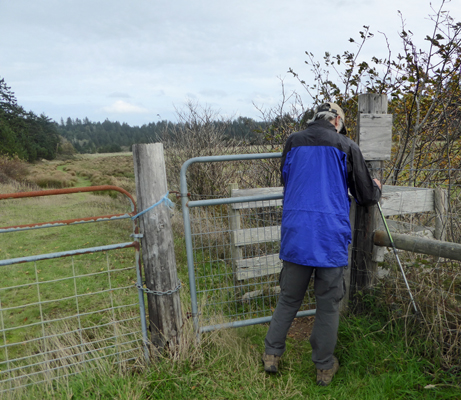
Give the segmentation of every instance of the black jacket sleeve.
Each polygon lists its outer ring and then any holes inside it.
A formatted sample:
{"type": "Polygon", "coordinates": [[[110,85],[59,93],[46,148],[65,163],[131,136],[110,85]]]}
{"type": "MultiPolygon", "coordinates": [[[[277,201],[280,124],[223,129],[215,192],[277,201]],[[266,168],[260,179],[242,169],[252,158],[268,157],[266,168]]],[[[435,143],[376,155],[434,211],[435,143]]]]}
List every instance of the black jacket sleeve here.
{"type": "Polygon", "coordinates": [[[378,186],[373,180],[370,174],[362,154],[358,146],[354,143],[350,148],[350,152],[348,170],[348,182],[350,191],[352,195],[360,206],[370,206],[378,203],[381,196],[381,191],[378,186]]]}
{"type": "Polygon", "coordinates": [[[285,184],[283,176],[283,169],[287,154],[291,150],[292,134],[287,140],[285,144],[284,149],[282,153],[282,155],[280,169],[281,185],[284,186],[285,186],[285,184]]]}

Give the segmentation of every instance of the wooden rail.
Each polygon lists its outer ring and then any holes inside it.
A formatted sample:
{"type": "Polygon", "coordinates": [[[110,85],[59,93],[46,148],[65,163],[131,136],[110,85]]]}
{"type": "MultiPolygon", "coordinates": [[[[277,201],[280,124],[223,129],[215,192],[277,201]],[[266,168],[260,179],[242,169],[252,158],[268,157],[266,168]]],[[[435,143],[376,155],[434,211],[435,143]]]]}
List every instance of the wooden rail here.
{"type": "MultiPolygon", "coordinates": [[[[416,236],[392,233],[392,237],[396,248],[402,250],[403,250],[440,257],[461,261],[461,244],[441,241],[433,239],[428,239],[416,236]]],[[[391,241],[385,231],[377,231],[374,233],[373,240],[374,244],[378,246],[391,247],[391,241]]]]}
{"type": "MultiPolygon", "coordinates": [[[[241,229],[240,214],[240,210],[245,209],[262,208],[272,206],[282,206],[282,200],[272,200],[268,201],[263,201],[243,203],[236,203],[231,205],[230,215],[231,233],[234,263],[234,272],[236,280],[239,281],[279,273],[282,266],[278,253],[270,254],[258,257],[245,258],[242,250],[245,246],[273,242],[278,242],[280,239],[280,226],[272,226],[241,229]]],[[[283,193],[283,187],[268,188],[238,189],[238,185],[232,184],[230,190],[231,197],[241,197],[283,193]]]]}

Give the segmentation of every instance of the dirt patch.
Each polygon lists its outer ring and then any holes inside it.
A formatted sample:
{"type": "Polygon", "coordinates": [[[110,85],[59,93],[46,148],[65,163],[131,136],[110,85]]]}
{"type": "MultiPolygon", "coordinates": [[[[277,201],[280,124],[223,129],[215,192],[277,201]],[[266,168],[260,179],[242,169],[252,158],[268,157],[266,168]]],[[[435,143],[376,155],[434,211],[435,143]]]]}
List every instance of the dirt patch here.
{"type": "Polygon", "coordinates": [[[315,317],[311,316],[309,317],[295,318],[288,332],[288,337],[297,340],[308,340],[311,334],[315,317]]]}

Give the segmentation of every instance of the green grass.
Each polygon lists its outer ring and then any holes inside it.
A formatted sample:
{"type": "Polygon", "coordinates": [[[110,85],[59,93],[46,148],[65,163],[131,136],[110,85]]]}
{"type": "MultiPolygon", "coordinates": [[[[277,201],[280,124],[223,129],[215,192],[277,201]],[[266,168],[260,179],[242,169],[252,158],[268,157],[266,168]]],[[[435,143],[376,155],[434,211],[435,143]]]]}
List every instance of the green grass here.
{"type": "Polygon", "coordinates": [[[279,373],[275,375],[265,375],[259,360],[267,327],[259,326],[239,329],[232,332],[213,333],[213,338],[204,340],[202,359],[197,362],[186,361],[173,368],[168,364],[150,370],[151,388],[152,392],[146,399],[292,399],[320,399],[324,398],[337,399],[458,399],[461,390],[455,376],[442,372],[420,355],[423,344],[415,344],[411,347],[405,346],[403,321],[397,321],[384,327],[385,320],[381,317],[363,316],[344,319],[340,328],[337,352],[341,367],[330,386],[326,388],[315,386],[315,368],[310,359],[312,351],[307,340],[303,341],[288,340],[287,351],[282,359],[279,373]]]}
{"type": "MultiPolygon", "coordinates": [[[[275,289],[278,284],[278,274],[265,276],[263,281],[260,277],[236,282],[234,287],[232,263],[221,260],[216,260],[205,251],[196,250],[194,254],[195,262],[195,277],[198,302],[200,306],[201,325],[213,324],[214,319],[217,315],[234,320],[237,315],[239,320],[251,318],[270,316],[275,308],[277,299],[275,289]],[[242,301],[236,301],[236,299],[242,299],[245,293],[262,290],[263,294],[252,298],[248,298],[242,301]]],[[[311,283],[300,311],[315,308],[312,294],[314,285],[311,283]]]]}
{"type": "MultiPolygon", "coordinates": [[[[10,344],[10,348],[0,350],[0,362],[41,352],[45,345],[40,341],[26,342],[43,336],[43,328],[47,333],[59,331],[62,319],[67,323],[69,332],[79,327],[90,328],[85,330],[86,339],[92,340],[100,334],[91,327],[110,323],[115,320],[139,315],[138,306],[127,306],[138,302],[135,286],[136,276],[133,248],[104,252],[97,252],[84,255],[10,265],[1,267],[0,300],[2,309],[10,308],[2,313],[2,323],[6,329],[4,335],[0,336],[0,345],[10,344]],[[43,326],[39,324],[43,317],[46,322],[43,326]],[[121,310],[111,308],[120,306],[121,310]]],[[[119,221],[84,224],[1,234],[0,259],[13,258],[66,251],[132,241],[132,221],[119,221]]],[[[85,193],[52,197],[6,200],[0,202],[0,211],[2,215],[2,226],[26,224],[128,212],[130,208],[127,202],[85,193]]],[[[23,366],[19,361],[15,366],[23,366]]],[[[3,370],[7,364],[1,364],[3,370]]]]}
{"type": "MultiPolygon", "coordinates": [[[[260,362],[267,326],[261,325],[202,334],[200,344],[196,343],[190,320],[186,318],[180,347],[174,355],[165,354],[148,365],[143,364],[142,349],[132,349],[137,362],[115,365],[111,359],[96,360],[79,367],[68,365],[66,371],[73,375],[58,379],[50,373],[46,383],[3,394],[2,399],[166,399],[441,399],[459,399],[461,392],[459,370],[443,371],[429,344],[418,338],[418,325],[400,318],[384,307],[374,298],[365,298],[368,314],[346,316],[341,321],[336,353],[342,366],[329,388],[315,385],[315,368],[311,361],[311,349],[307,338],[303,340],[290,338],[277,375],[267,375],[260,362]]],[[[43,286],[43,299],[60,301],[50,303],[41,311],[51,318],[74,312],[74,302],[60,299],[69,291],[76,290],[81,297],[81,310],[92,311],[109,301],[110,297],[96,292],[107,289],[107,274],[116,267],[130,266],[134,259],[132,249],[108,254],[96,253],[74,260],[73,266],[70,258],[37,263],[38,265],[22,264],[2,269],[0,289],[20,282],[31,284],[20,289],[0,291],[2,306],[20,306],[38,300],[34,282],[51,280],[67,276],[73,267],[78,274],[97,273],[94,277],[84,277],[76,283],[68,281],[48,283],[43,286]]],[[[90,224],[1,235],[0,259],[129,241],[132,225],[128,222],[90,224]]],[[[116,213],[127,210],[127,205],[109,197],[79,194],[46,198],[0,201],[1,226],[116,213]]],[[[175,238],[175,252],[180,278],[184,283],[181,295],[184,314],[191,309],[188,294],[185,248],[183,239],[179,233],[175,238]]],[[[25,306],[6,316],[8,323],[26,325],[40,316],[39,308],[25,306]]],[[[18,342],[37,333],[35,328],[26,327],[8,334],[7,341],[18,342]]],[[[112,272],[114,285],[133,285],[134,273],[112,272]]],[[[55,338],[53,344],[65,354],[70,342],[79,339],[68,335],[55,338]]],[[[10,356],[41,350],[18,346],[10,356]]],[[[180,232],[181,218],[178,212],[173,221],[176,231],[180,232]]],[[[65,330],[75,328],[77,321],[62,321],[65,330]]],[[[130,291],[120,296],[121,303],[137,292],[130,291]]],[[[211,268],[211,262],[202,255],[204,268],[211,268]]],[[[91,316],[85,323],[99,323],[101,319],[91,316]]],[[[124,329],[137,328],[140,322],[136,320],[124,329]]],[[[62,325],[57,323],[48,328],[57,332],[62,325]]],[[[105,332],[87,332],[97,337],[105,332]]],[[[214,268],[225,268],[220,264],[214,268]]]]}
{"type": "MultiPolygon", "coordinates": [[[[91,186],[91,183],[90,179],[87,178],[82,176],[77,176],[77,180],[76,181],[72,187],[84,187],[91,186]]],[[[59,165],[61,166],[57,166],[56,169],[61,171],[65,172],[65,169],[69,166],[65,165],[59,165]]]]}
{"type": "Polygon", "coordinates": [[[405,321],[384,313],[346,317],[341,322],[336,353],[342,366],[329,387],[318,387],[315,383],[315,368],[311,361],[311,349],[308,340],[288,339],[287,350],[282,359],[279,373],[272,375],[264,373],[260,360],[267,326],[262,325],[202,334],[200,345],[196,346],[189,325],[186,325],[182,347],[176,357],[163,356],[147,367],[121,368],[100,363],[95,369],[40,388],[33,388],[23,394],[25,398],[33,393],[36,398],[65,399],[216,399],[374,399],[459,399],[461,389],[458,377],[442,370],[425,359],[421,353],[425,347],[424,343],[413,342],[409,347],[405,341],[405,321]]]}

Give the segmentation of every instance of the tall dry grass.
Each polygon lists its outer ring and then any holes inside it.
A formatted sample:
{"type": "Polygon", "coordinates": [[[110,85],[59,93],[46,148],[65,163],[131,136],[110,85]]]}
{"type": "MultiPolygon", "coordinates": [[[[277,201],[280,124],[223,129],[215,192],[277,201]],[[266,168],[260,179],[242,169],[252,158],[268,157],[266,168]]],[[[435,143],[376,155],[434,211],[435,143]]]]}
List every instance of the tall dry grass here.
{"type": "Polygon", "coordinates": [[[111,185],[120,187],[126,190],[131,194],[135,194],[135,188],[133,162],[131,154],[127,155],[98,155],[98,157],[93,157],[90,155],[78,155],[67,160],[53,161],[44,161],[25,166],[24,180],[43,189],[60,188],[65,188],[77,186],[90,186],[111,185]]]}
{"type": "Polygon", "coordinates": [[[136,399],[143,399],[143,383],[146,387],[148,382],[141,379],[130,380],[126,378],[130,371],[143,371],[147,366],[144,355],[140,336],[136,343],[122,344],[115,343],[112,334],[123,339],[123,334],[127,331],[131,332],[140,326],[123,327],[115,320],[111,326],[112,335],[100,335],[89,340],[82,335],[77,326],[72,326],[64,321],[60,325],[56,325],[52,330],[47,329],[45,333],[45,339],[36,346],[27,357],[36,359],[37,355],[46,350],[46,355],[41,362],[37,362],[35,366],[11,371],[8,375],[8,380],[0,383],[0,397],[4,400],[10,400],[38,398],[42,399],[73,398],[73,382],[86,379],[91,376],[93,381],[85,391],[97,394],[99,389],[96,382],[108,382],[108,377],[124,382],[117,398],[136,399]]]}
{"type": "Polygon", "coordinates": [[[28,173],[27,169],[28,169],[27,163],[21,160],[17,157],[12,157],[0,155],[0,184],[4,184],[9,183],[13,181],[22,181],[26,177],[28,173]]]}
{"type": "MultiPolygon", "coordinates": [[[[113,338],[105,335],[95,336],[90,340],[82,336],[77,326],[73,326],[64,321],[45,332],[46,339],[31,350],[29,356],[34,357],[46,350],[48,356],[33,368],[20,369],[9,374],[10,381],[0,383],[0,397],[4,400],[12,400],[38,398],[42,399],[87,398],[145,399],[167,380],[176,380],[180,385],[184,378],[181,371],[191,366],[199,371],[205,367],[212,368],[214,364],[221,366],[217,371],[217,380],[220,374],[225,374],[227,379],[228,371],[244,373],[247,384],[265,384],[265,376],[260,373],[258,352],[255,347],[249,345],[237,330],[228,330],[216,331],[204,334],[198,339],[191,320],[184,312],[181,340],[175,349],[167,348],[161,353],[150,347],[150,360],[146,363],[141,341],[124,345],[115,343],[113,338]],[[115,352],[123,353],[124,360],[120,361],[115,352]],[[222,370],[222,364],[226,364],[226,370],[222,370]]],[[[138,321],[131,320],[129,326],[123,326],[114,321],[110,329],[118,331],[115,336],[122,337],[127,332],[136,331],[138,321]]],[[[182,310],[187,310],[189,301],[189,294],[186,288],[181,293],[182,310]]],[[[223,322],[221,315],[216,315],[212,322],[217,323],[223,322]]]]}
{"type": "Polygon", "coordinates": [[[388,272],[385,276],[378,279],[375,287],[369,289],[391,312],[395,319],[403,319],[408,328],[405,339],[407,344],[411,346],[415,339],[424,341],[426,345],[424,357],[438,363],[446,369],[461,372],[459,361],[461,357],[461,268],[459,262],[408,252],[400,251],[398,253],[419,312],[416,315],[400,269],[394,256],[389,254],[381,265],[388,272]]]}

